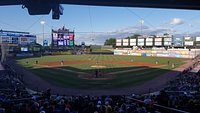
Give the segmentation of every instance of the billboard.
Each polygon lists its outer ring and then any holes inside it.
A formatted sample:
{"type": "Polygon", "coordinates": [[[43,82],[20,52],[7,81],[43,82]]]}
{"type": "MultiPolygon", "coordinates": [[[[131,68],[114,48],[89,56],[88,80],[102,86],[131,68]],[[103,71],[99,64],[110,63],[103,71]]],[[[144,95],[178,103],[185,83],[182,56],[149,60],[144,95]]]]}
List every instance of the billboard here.
{"type": "Polygon", "coordinates": [[[136,46],[136,39],[130,39],[130,46],[136,46]]]}
{"type": "Polygon", "coordinates": [[[146,38],[146,42],[153,42],[153,38],[146,38]]]}
{"type": "Polygon", "coordinates": [[[192,39],[192,37],[184,37],[184,40],[187,41],[191,41],[192,39]]]}
{"type": "Polygon", "coordinates": [[[116,39],[116,46],[122,46],[122,39],[116,39]]]}
{"type": "Polygon", "coordinates": [[[153,46],[153,42],[146,42],[146,46],[153,46]]]}
{"type": "Polygon", "coordinates": [[[156,46],[162,46],[162,38],[155,38],[154,41],[155,39],[154,44],[156,46]]]}
{"type": "Polygon", "coordinates": [[[116,46],[122,46],[122,44],[120,43],[116,43],[116,46]]]}
{"type": "Polygon", "coordinates": [[[23,52],[27,52],[28,51],[28,47],[21,47],[21,51],[23,52]]]}
{"type": "Polygon", "coordinates": [[[171,46],[172,44],[172,38],[164,38],[164,46],[171,46]]]}
{"type": "Polygon", "coordinates": [[[194,44],[194,42],[192,41],[185,41],[184,44],[186,46],[193,46],[194,44]]]}
{"type": "Polygon", "coordinates": [[[196,41],[200,41],[200,37],[196,37],[196,41]]]}
{"type": "Polygon", "coordinates": [[[138,39],[138,46],[144,46],[144,38],[140,39],[142,38],[138,39]]]}
{"type": "Polygon", "coordinates": [[[74,32],[70,32],[69,30],[65,29],[61,30],[56,31],[52,30],[52,45],[55,46],[74,46],[74,36],[75,38],[74,32]]]}
{"type": "Polygon", "coordinates": [[[6,44],[10,43],[10,36],[2,36],[1,39],[2,43],[8,43],[6,44]]]}
{"type": "Polygon", "coordinates": [[[171,42],[172,40],[172,38],[164,38],[164,42],[171,42]]]}
{"type": "Polygon", "coordinates": [[[168,41],[164,42],[164,46],[171,46],[172,44],[172,42],[166,42],[168,41]]]}
{"type": "Polygon", "coordinates": [[[129,44],[129,39],[123,39],[123,46],[128,46],[129,44]]]}
{"type": "Polygon", "coordinates": [[[146,46],[153,46],[153,38],[146,38],[146,46]]]}
{"type": "Polygon", "coordinates": [[[155,42],[161,42],[162,40],[162,38],[155,38],[155,42]]]}
{"type": "Polygon", "coordinates": [[[36,42],[36,36],[34,35],[20,35],[19,38],[19,43],[22,45],[26,45],[30,43],[36,42]]]}
{"type": "Polygon", "coordinates": [[[162,42],[155,42],[155,46],[161,46],[162,44],[162,42]]]}
{"type": "Polygon", "coordinates": [[[122,39],[116,39],[116,43],[121,43],[122,41],[122,39]]]}
{"type": "Polygon", "coordinates": [[[178,37],[174,37],[173,44],[175,46],[183,46],[183,40],[182,39],[184,38],[178,37]]]}

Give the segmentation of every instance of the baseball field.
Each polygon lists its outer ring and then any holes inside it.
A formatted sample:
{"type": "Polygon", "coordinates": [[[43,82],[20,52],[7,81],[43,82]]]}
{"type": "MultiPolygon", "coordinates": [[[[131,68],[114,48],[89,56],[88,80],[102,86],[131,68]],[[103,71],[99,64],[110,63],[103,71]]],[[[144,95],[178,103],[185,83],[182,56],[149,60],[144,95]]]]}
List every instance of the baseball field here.
{"type": "Polygon", "coordinates": [[[130,87],[136,85],[141,84],[157,77],[167,72],[184,64],[186,59],[174,58],[149,57],[126,56],[109,55],[59,55],[55,56],[46,56],[30,58],[23,58],[17,59],[17,63],[21,65],[32,72],[34,75],[38,76],[44,80],[49,82],[50,84],[58,86],[79,89],[112,89],[117,88],[130,87]]]}

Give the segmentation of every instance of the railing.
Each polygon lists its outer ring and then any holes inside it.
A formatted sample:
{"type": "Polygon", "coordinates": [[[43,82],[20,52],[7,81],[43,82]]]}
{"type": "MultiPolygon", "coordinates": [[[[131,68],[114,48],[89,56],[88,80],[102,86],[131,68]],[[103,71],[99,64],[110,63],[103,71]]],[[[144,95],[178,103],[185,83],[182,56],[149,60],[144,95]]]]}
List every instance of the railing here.
{"type": "MultiPolygon", "coordinates": [[[[159,108],[159,109],[163,109],[165,111],[170,111],[167,113],[175,113],[173,112],[180,113],[189,113],[189,112],[177,109],[169,107],[164,106],[157,104],[153,104],[153,106],[159,108]]],[[[133,98],[129,97],[126,97],[129,99],[137,102],[144,103],[144,101],[133,98]]]]}

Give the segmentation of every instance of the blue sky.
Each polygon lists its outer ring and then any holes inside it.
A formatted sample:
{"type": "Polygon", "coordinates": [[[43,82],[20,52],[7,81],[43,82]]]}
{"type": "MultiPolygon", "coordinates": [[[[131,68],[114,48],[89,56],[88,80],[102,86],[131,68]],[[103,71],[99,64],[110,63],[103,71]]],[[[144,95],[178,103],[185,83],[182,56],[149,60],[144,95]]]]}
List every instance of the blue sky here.
{"type": "Polygon", "coordinates": [[[64,5],[64,15],[60,16],[60,20],[51,20],[51,14],[47,15],[31,16],[28,13],[27,9],[22,9],[21,6],[6,6],[0,7],[0,12],[1,16],[0,21],[0,29],[8,30],[23,31],[27,31],[33,34],[38,35],[38,42],[41,43],[42,37],[41,39],[42,27],[39,21],[45,21],[45,33],[46,39],[50,40],[51,28],[57,29],[64,25],[68,28],[73,30],[74,29],[76,33],[76,43],[80,43],[84,41],[88,44],[102,44],[107,38],[114,37],[119,38],[134,34],[135,33],[141,33],[141,25],[140,20],[144,20],[144,24],[142,26],[142,34],[146,35],[153,34],[155,35],[160,34],[167,32],[178,36],[183,35],[191,34],[192,35],[200,35],[200,19],[200,11],[192,10],[186,10],[164,9],[142,8],[135,8],[113,7],[104,7],[90,6],[68,5],[64,5]]]}

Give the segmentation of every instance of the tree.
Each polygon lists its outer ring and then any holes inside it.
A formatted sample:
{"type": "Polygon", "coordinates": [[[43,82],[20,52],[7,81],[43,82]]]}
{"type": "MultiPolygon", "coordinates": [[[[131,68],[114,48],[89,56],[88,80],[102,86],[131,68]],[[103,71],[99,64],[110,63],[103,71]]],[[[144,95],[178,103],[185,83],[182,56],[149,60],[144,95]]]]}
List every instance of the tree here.
{"type": "Polygon", "coordinates": [[[138,36],[142,36],[138,34],[134,34],[134,35],[126,37],[125,39],[134,39],[138,37],[138,36]]]}
{"type": "Polygon", "coordinates": [[[167,33],[162,34],[165,36],[166,36],[170,35],[167,33]]]}
{"type": "Polygon", "coordinates": [[[110,38],[106,40],[104,44],[105,45],[112,45],[114,48],[116,45],[116,39],[114,38],[110,38]]]}

